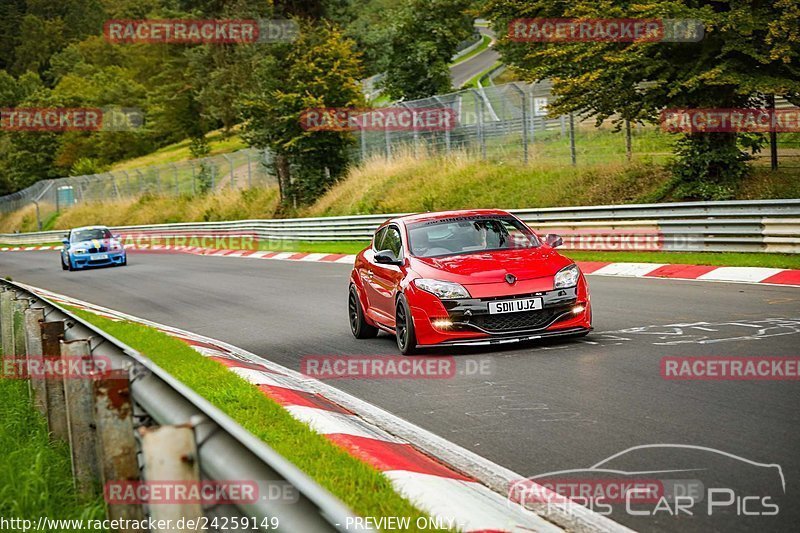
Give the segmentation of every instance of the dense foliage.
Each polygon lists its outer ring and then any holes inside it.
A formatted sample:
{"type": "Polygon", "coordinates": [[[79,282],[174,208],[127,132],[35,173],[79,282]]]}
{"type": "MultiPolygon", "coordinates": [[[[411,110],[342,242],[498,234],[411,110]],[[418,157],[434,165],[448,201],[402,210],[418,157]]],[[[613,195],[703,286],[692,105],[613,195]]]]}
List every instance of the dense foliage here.
{"type": "MultiPolygon", "coordinates": [[[[501,38],[498,47],[505,63],[514,67],[529,81],[551,79],[559,101],[550,108],[553,113],[576,112],[602,120],[609,118],[638,121],[656,121],[660,110],[666,108],[716,108],[765,107],[769,95],[781,95],[800,105],[800,5],[794,0],[664,0],[633,3],[623,0],[576,0],[568,1],[536,0],[488,0],[485,9],[501,38]],[[512,42],[508,35],[508,22],[519,18],[578,18],[695,19],[701,21],[705,29],[704,38],[697,42],[574,42],[546,43],[512,42]]],[[[746,172],[747,149],[759,149],[763,139],[752,135],[690,133],[680,142],[674,172],[686,196],[724,198],[732,189],[732,183],[746,172]]]]}
{"type": "MultiPolygon", "coordinates": [[[[115,162],[147,153],[174,142],[189,138],[193,156],[208,155],[207,132],[240,130],[250,145],[271,150],[283,202],[308,203],[337,181],[348,165],[354,138],[346,132],[304,132],[299,124],[300,113],[307,107],[350,107],[364,105],[359,81],[382,73],[381,84],[390,98],[409,100],[451,90],[448,64],[458,45],[470,36],[475,15],[489,17],[500,37],[497,47],[505,63],[526,80],[551,79],[558,100],[550,106],[551,113],[575,112],[602,120],[654,122],[663,108],[762,107],[775,94],[800,104],[800,4],[795,0],[668,0],[633,3],[623,0],[61,0],[1,0],[0,5],[0,107],[120,107],[141,109],[145,126],[137,131],[16,132],[0,130],[0,194],[18,190],[44,178],[102,172],[115,162]],[[110,19],[182,19],[292,18],[303,28],[300,37],[292,43],[252,44],[112,44],[103,37],[103,26],[110,19]],[[674,18],[702,20],[705,38],[693,43],[637,42],[516,43],[506,38],[509,20],[534,17],[561,18],[674,18]]],[[[760,135],[693,133],[679,141],[673,171],[680,193],[686,197],[726,198],[747,170],[748,152],[761,149],[765,139],[760,135]]]]}
{"type": "MultiPolygon", "coordinates": [[[[273,2],[260,0],[3,0],[0,4],[0,107],[123,107],[143,110],[145,127],[133,132],[26,132],[0,131],[0,194],[18,190],[40,179],[103,172],[114,162],[148,153],[159,147],[188,138],[193,156],[204,157],[210,150],[204,135],[213,130],[229,132],[241,126],[244,136],[254,146],[272,149],[284,201],[309,202],[336,181],[346,167],[352,138],[346,133],[305,133],[299,128],[299,113],[308,106],[364,106],[359,80],[387,69],[392,40],[397,38],[397,15],[409,12],[406,5],[414,4],[415,17],[443,18],[442,6],[456,6],[452,0],[440,1],[428,8],[417,0],[290,0],[273,2]],[[292,19],[302,26],[300,38],[292,43],[223,44],[113,44],[102,35],[105,22],[114,19],[213,19],[292,19]]],[[[437,61],[450,56],[464,31],[460,30],[436,44],[444,49],[430,52],[431,43],[409,43],[406,51],[418,46],[437,61]]],[[[413,96],[414,86],[396,89],[405,97],[413,96]]],[[[462,16],[457,23],[462,26],[468,19],[462,16]]]]}

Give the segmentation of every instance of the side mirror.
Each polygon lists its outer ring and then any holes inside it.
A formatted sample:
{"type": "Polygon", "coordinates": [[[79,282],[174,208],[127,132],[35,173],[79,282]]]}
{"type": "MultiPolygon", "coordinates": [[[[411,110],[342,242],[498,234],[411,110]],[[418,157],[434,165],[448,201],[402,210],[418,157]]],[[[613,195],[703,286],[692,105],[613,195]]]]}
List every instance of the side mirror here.
{"type": "Polygon", "coordinates": [[[545,237],[545,242],[551,247],[555,248],[563,245],[563,241],[562,237],[556,234],[547,234],[545,237]]]}
{"type": "Polygon", "coordinates": [[[62,243],[65,247],[69,247],[70,241],[67,239],[62,239],[62,243]]]}
{"type": "Polygon", "coordinates": [[[112,234],[112,238],[118,240],[122,237],[121,236],[120,234],[112,234]]]}
{"type": "Polygon", "coordinates": [[[389,250],[384,250],[376,253],[374,257],[375,262],[379,264],[394,265],[398,266],[402,265],[402,261],[397,258],[393,251],[389,250]]]}

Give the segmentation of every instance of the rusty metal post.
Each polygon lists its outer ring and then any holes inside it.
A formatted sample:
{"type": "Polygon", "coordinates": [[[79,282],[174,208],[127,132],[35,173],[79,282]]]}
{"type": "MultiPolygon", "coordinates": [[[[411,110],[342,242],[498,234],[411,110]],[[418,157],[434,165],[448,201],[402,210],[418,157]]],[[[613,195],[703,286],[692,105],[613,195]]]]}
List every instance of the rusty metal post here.
{"type": "MultiPolygon", "coordinates": [[[[20,364],[24,361],[27,367],[26,346],[25,318],[25,311],[30,307],[30,302],[28,299],[18,298],[12,301],[13,315],[13,322],[14,356],[16,360],[16,364],[20,364]]],[[[29,380],[25,379],[28,391],[28,397],[32,400],[33,394],[31,384],[29,380]]],[[[23,377],[27,375],[27,369],[24,369],[23,377]]]]}
{"type": "Polygon", "coordinates": [[[8,289],[0,292],[0,334],[2,337],[2,351],[4,356],[13,355],[14,350],[13,327],[13,300],[15,296],[12,290],[8,289]]]}
{"type": "Polygon", "coordinates": [[[75,340],[61,343],[62,362],[65,369],[63,380],[74,486],[80,494],[92,494],[97,490],[100,478],[99,471],[94,414],[94,397],[91,372],[93,368],[89,340],[75,340]]]}
{"type": "MultiPolygon", "coordinates": [[[[109,483],[124,483],[135,482],[140,479],[132,414],[132,405],[130,397],[129,368],[94,374],[93,386],[96,428],[97,428],[97,446],[101,476],[106,496],[106,509],[108,518],[141,521],[144,516],[141,505],[134,503],[128,504],[108,502],[109,483]]],[[[133,528],[119,531],[138,531],[133,528]]]]}
{"type": "MultiPolygon", "coordinates": [[[[190,484],[200,482],[200,474],[194,432],[193,428],[184,426],[161,426],[163,427],[141,431],[141,441],[144,469],[144,476],[147,482],[161,482],[166,481],[190,484]]],[[[176,524],[180,519],[191,520],[196,524],[204,515],[200,502],[151,503],[147,506],[154,521],[176,524]]],[[[171,529],[155,529],[154,531],[171,531],[171,529]]]]}
{"type": "MultiPolygon", "coordinates": [[[[55,377],[53,372],[45,370],[46,401],[47,420],[50,433],[57,438],[68,440],[68,434],[64,388],[62,379],[55,377]]],[[[41,331],[43,362],[46,368],[54,368],[61,357],[60,345],[65,329],[64,321],[52,321],[50,322],[40,322],[41,331]]]]}
{"type": "Polygon", "coordinates": [[[25,320],[24,322],[25,311],[30,307],[30,301],[27,299],[15,299],[12,301],[13,311],[13,323],[14,355],[21,359],[26,356],[25,320]]]}
{"type": "Polygon", "coordinates": [[[37,411],[43,415],[46,415],[46,392],[45,383],[41,374],[41,370],[43,367],[42,342],[40,322],[44,320],[44,308],[30,308],[25,313],[26,350],[28,367],[30,371],[29,377],[33,394],[33,403],[37,411]]]}

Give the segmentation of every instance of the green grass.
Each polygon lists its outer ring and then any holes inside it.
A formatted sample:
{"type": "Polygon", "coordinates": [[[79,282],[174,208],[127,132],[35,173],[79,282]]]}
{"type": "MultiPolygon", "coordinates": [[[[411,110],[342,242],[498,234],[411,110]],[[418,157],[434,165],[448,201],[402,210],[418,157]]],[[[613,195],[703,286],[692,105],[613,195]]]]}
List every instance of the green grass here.
{"type": "MultiPolygon", "coordinates": [[[[705,265],[722,266],[741,266],[796,269],[800,269],[800,254],[696,252],[617,252],[560,250],[561,253],[577,261],[630,262],[705,265]]],[[[258,249],[279,252],[343,254],[356,254],[369,245],[371,241],[313,241],[270,240],[259,242],[258,249]]],[[[60,245],[60,243],[50,243],[50,245],[60,245]]],[[[0,246],[12,246],[0,244],[0,246]]]]}
{"type": "Polygon", "coordinates": [[[370,102],[371,107],[386,107],[390,106],[393,102],[391,98],[387,95],[382,93],[379,95],[370,102]]]}
{"type": "MultiPolygon", "coordinates": [[[[41,415],[35,411],[29,398],[27,381],[21,380],[12,380],[0,378],[0,469],[0,516],[7,519],[18,518],[33,520],[34,524],[42,516],[53,519],[83,519],[102,520],[106,517],[101,496],[86,498],[77,496],[73,488],[70,457],[68,446],[65,442],[51,442],[48,436],[47,424],[41,415]]],[[[71,531],[71,528],[53,528],[49,531],[71,531]]]]}
{"type": "Polygon", "coordinates": [[[369,245],[371,241],[294,241],[273,240],[259,242],[259,250],[287,252],[319,253],[336,254],[356,254],[369,245]]]}
{"type": "MultiPolygon", "coordinates": [[[[111,171],[132,169],[155,165],[159,165],[194,159],[189,149],[190,145],[189,139],[169,145],[144,156],[116,163],[111,167],[111,171]]],[[[247,148],[246,143],[236,134],[225,135],[224,132],[217,131],[207,134],[211,156],[235,151],[247,148]]]]}
{"type": "Polygon", "coordinates": [[[285,409],[262,393],[258,388],[242,379],[222,365],[201,355],[184,343],[152,328],[129,322],[115,322],[82,310],[70,309],[76,314],[138,350],[175,377],[201,395],[302,470],[340,499],[360,516],[397,516],[410,517],[413,525],[418,517],[427,516],[407,500],[395,492],[387,478],[381,473],[350,455],[290,415],[285,409]]]}
{"type": "Polygon", "coordinates": [[[526,166],[513,157],[505,158],[500,155],[484,161],[461,152],[446,156],[415,157],[413,150],[407,155],[402,155],[392,160],[376,157],[364,165],[351,169],[348,178],[338,183],[313,205],[298,212],[298,216],[327,216],[428,211],[474,208],[525,208],[647,202],[663,199],[662,189],[669,181],[669,174],[659,165],[643,163],[610,163],[587,166],[580,169],[533,160],[526,166]]]}
{"type": "Polygon", "coordinates": [[[502,64],[501,62],[497,62],[483,71],[477,74],[472,78],[463,84],[461,88],[478,88],[478,82],[482,80],[482,78],[486,76],[496,68],[502,64]]]}
{"type": "Polygon", "coordinates": [[[488,49],[491,42],[491,37],[483,34],[480,44],[474,49],[460,57],[451,63],[450,66],[453,66],[461,63],[479,54],[488,49]]]}
{"type": "Polygon", "coordinates": [[[31,244],[12,244],[0,243],[0,248],[5,247],[13,248],[16,247],[24,248],[30,246],[37,246],[35,247],[44,246],[60,246],[63,244],[59,241],[60,242],[55,242],[36,244],[35,245],[31,244]]]}
{"type": "MultiPolygon", "coordinates": [[[[775,268],[800,269],[800,254],[750,253],[684,252],[618,252],[584,251],[559,249],[560,253],[577,261],[630,262],[727,266],[742,266],[775,268]]],[[[356,254],[369,245],[369,241],[327,241],[323,242],[307,241],[260,242],[260,249],[276,251],[341,254],[356,254]]]]}

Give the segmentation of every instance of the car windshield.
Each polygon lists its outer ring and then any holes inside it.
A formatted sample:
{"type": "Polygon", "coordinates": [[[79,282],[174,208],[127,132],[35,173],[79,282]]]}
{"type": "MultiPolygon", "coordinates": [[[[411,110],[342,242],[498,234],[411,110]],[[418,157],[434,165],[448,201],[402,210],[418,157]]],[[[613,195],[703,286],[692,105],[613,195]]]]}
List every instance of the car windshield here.
{"type": "Polygon", "coordinates": [[[74,230],[71,235],[71,242],[78,242],[96,239],[108,239],[112,238],[111,232],[105,228],[89,228],[91,229],[74,230]]]}
{"type": "Polygon", "coordinates": [[[540,246],[540,242],[530,229],[519,221],[512,217],[465,216],[408,224],[411,254],[418,257],[435,257],[498,250],[524,248],[535,248],[540,246]]]}

